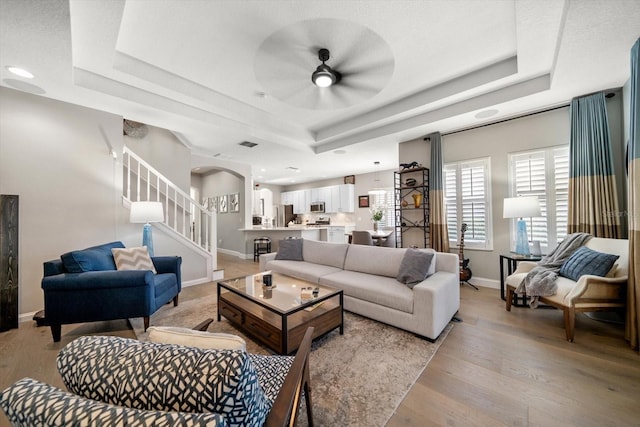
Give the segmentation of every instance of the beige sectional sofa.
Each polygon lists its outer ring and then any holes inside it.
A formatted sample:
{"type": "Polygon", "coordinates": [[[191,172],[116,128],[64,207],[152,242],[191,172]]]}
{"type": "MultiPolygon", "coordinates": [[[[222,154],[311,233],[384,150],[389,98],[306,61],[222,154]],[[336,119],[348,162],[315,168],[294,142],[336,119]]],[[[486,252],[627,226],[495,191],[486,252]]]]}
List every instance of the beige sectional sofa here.
{"type": "Polygon", "coordinates": [[[434,253],[427,278],[411,287],[404,284],[396,279],[407,249],[323,242],[304,239],[302,243],[302,260],[276,259],[277,253],[264,254],[260,256],[260,272],[269,270],[303,279],[315,283],[341,289],[344,293],[344,306],[345,310],[409,331],[432,340],[436,339],[458,310],[460,302],[458,255],[436,252],[430,249],[420,250],[434,253]]]}

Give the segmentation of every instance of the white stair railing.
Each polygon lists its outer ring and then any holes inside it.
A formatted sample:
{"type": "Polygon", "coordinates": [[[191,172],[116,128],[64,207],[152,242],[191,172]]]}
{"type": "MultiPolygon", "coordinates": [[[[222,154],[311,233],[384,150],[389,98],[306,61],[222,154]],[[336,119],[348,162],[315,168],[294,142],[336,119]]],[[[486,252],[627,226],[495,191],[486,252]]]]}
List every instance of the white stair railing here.
{"type": "Polygon", "coordinates": [[[123,151],[123,199],[128,202],[141,201],[157,201],[162,203],[165,214],[164,224],[176,233],[208,252],[211,252],[212,232],[215,232],[212,213],[207,210],[189,195],[177,187],[169,180],[132,151],[125,147],[123,151]]]}

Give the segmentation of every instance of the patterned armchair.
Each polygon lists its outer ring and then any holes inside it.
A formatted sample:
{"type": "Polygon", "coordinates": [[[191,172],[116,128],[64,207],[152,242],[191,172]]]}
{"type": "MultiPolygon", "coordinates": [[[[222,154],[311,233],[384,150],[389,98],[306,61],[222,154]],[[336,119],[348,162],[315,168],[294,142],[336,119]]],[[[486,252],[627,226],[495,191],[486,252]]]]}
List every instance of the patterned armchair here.
{"type": "Polygon", "coordinates": [[[309,380],[309,357],[313,328],[309,328],[295,357],[287,356],[266,356],[249,354],[241,350],[219,350],[145,342],[117,337],[91,336],[78,338],[63,348],[57,358],[58,369],[69,393],[25,377],[0,393],[0,406],[13,425],[32,425],[65,426],[69,425],[100,426],[122,425],[133,426],[286,426],[295,424],[303,390],[305,395],[309,425],[313,425],[311,407],[309,380]]]}

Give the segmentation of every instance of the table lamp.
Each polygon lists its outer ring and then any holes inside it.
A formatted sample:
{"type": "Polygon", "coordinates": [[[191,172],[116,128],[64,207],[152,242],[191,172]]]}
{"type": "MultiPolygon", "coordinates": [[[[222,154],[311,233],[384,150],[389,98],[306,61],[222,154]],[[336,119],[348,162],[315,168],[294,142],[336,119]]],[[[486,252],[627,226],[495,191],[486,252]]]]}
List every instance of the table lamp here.
{"type": "Polygon", "coordinates": [[[516,244],[515,253],[519,255],[526,256],[530,255],[526,223],[523,218],[537,217],[541,215],[539,202],[537,196],[525,196],[523,197],[505,198],[503,208],[503,218],[519,218],[516,225],[516,244]]]}
{"type": "Polygon", "coordinates": [[[147,247],[150,256],[154,256],[151,222],[163,222],[164,220],[163,207],[161,202],[141,201],[140,202],[131,202],[130,219],[130,223],[144,223],[142,245],[147,247]]]}

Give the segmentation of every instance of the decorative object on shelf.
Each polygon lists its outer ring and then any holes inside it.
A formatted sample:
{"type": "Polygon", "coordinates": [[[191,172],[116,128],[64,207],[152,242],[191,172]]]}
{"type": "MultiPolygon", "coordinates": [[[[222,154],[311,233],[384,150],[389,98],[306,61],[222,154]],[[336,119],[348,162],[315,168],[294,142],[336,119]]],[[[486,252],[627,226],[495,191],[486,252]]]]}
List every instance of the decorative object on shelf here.
{"type": "Polygon", "coordinates": [[[228,196],[226,195],[220,195],[222,196],[218,196],[219,210],[220,213],[227,213],[228,211],[228,196]]]}
{"type": "Polygon", "coordinates": [[[416,161],[412,161],[414,162],[406,163],[400,163],[401,169],[403,171],[409,169],[411,169],[421,167],[421,165],[416,161]]]}
{"type": "Polygon", "coordinates": [[[358,207],[363,208],[368,208],[369,206],[369,196],[367,195],[360,195],[362,196],[358,196],[358,207]]]}
{"type": "Polygon", "coordinates": [[[503,208],[503,218],[519,218],[516,227],[516,245],[515,252],[519,255],[527,256],[530,255],[526,223],[523,218],[539,217],[541,214],[539,202],[537,196],[526,196],[522,197],[505,198],[503,208]]]}
{"type": "Polygon", "coordinates": [[[414,201],[414,207],[416,208],[420,208],[422,203],[422,197],[423,197],[421,193],[415,193],[417,194],[412,194],[412,197],[414,201]]]}
{"type": "Polygon", "coordinates": [[[466,284],[470,286],[476,290],[479,289],[475,286],[467,281],[472,277],[472,271],[468,268],[469,260],[467,257],[465,260],[463,251],[464,245],[464,235],[467,230],[467,224],[463,223],[461,227],[461,231],[459,247],[459,279],[461,284],[466,284]]]}
{"type": "Polygon", "coordinates": [[[396,247],[408,247],[413,244],[427,249],[429,240],[429,212],[430,208],[429,199],[429,169],[421,166],[416,162],[414,164],[408,163],[400,165],[405,166],[405,170],[394,171],[394,198],[395,204],[394,215],[396,247]]]}
{"type": "Polygon", "coordinates": [[[151,223],[156,222],[164,222],[164,216],[162,202],[145,201],[131,202],[130,219],[130,223],[144,223],[142,245],[147,247],[148,252],[150,256],[154,256],[154,250],[152,234],[152,228],[151,223]]]}
{"type": "Polygon", "coordinates": [[[239,193],[233,193],[229,195],[229,211],[232,212],[239,212],[239,193]]]}
{"type": "Polygon", "coordinates": [[[355,175],[349,175],[344,177],[344,184],[355,184],[355,175]]]}

